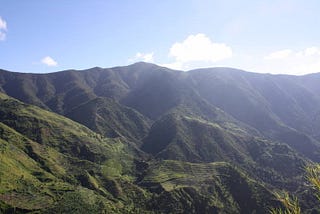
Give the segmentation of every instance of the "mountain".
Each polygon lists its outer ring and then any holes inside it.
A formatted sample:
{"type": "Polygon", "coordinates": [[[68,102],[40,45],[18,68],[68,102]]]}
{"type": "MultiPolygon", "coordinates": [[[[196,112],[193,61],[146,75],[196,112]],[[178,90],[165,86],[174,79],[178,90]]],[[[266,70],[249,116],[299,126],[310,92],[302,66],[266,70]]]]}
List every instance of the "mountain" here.
{"type": "Polygon", "coordinates": [[[319,127],[319,113],[320,99],[319,94],[315,88],[308,87],[308,80],[313,78],[308,75],[301,77],[296,76],[280,75],[258,74],[245,72],[233,69],[221,68],[215,69],[202,69],[189,72],[195,85],[199,85],[198,90],[201,95],[210,103],[222,109],[237,119],[257,129],[265,135],[273,139],[285,142],[305,155],[316,161],[319,161],[319,143],[318,139],[319,127]]]}
{"type": "Polygon", "coordinates": [[[138,152],[126,145],[121,138],[109,139],[93,132],[81,125],[61,116],[21,102],[0,93],[0,125],[1,171],[0,190],[1,210],[8,213],[12,211],[20,213],[32,211],[40,211],[46,213],[63,213],[67,212],[76,213],[97,213],[103,210],[116,213],[137,212],[152,212],[158,210],[165,212],[172,212],[191,209],[195,212],[223,212],[227,213],[252,211],[262,209],[266,210],[270,206],[277,204],[273,199],[272,193],[260,184],[249,179],[244,173],[224,162],[195,164],[185,162],[169,161],[153,161],[146,163],[138,152]],[[239,195],[239,188],[253,192],[245,195],[239,195]],[[201,176],[201,180],[195,179],[197,176],[201,176]],[[243,205],[243,200],[249,203],[243,205]],[[202,186],[203,182],[206,182],[206,186],[202,186]]]}
{"type": "Polygon", "coordinates": [[[14,168],[21,169],[20,155],[31,162],[17,175],[26,174],[31,180],[23,179],[31,183],[36,180],[50,196],[43,207],[27,207],[27,202],[19,204],[20,199],[8,200],[13,195],[22,197],[27,185],[23,185],[18,190],[10,182],[10,178],[5,178],[8,185],[14,188],[0,191],[3,210],[18,207],[22,211],[35,210],[55,212],[59,209],[79,208],[74,198],[82,200],[91,194],[92,201],[83,204],[95,212],[99,203],[102,208],[122,213],[129,212],[139,213],[159,211],[166,213],[239,213],[268,212],[268,207],[279,205],[271,191],[283,189],[297,194],[305,211],[317,208],[315,199],[304,191],[304,166],[313,162],[320,162],[319,112],[320,102],[319,86],[320,78],[317,74],[302,76],[259,74],[228,68],[199,69],[186,72],[174,70],[147,63],[137,63],[128,66],[103,69],[97,67],[82,71],[70,70],[47,74],[26,74],[0,70],[0,121],[4,131],[0,138],[4,148],[13,145],[22,155],[10,153],[7,158],[14,168]],[[70,189],[59,194],[47,188],[46,183],[32,173],[37,170],[56,179],[51,183],[61,182],[70,189]],[[62,175],[51,169],[52,165],[69,175],[62,175]],[[7,136],[15,136],[16,141],[7,136]]]}
{"type": "Polygon", "coordinates": [[[188,72],[176,71],[146,63],[137,63],[126,67],[117,67],[108,69],[94,68],[82,71],[76,71],[72,70],[48,74],[25,74],[0,71],[0,90],[11,96],[26,102],[66,116],[79,122],[87,121],[85,125],[93,130],[110,137],[118,135],[130,136],[132,140],[141,139],[146,133],[151,123],[174,109],[188,111],[192,114],[201,114],[204,119],[215,123],[215,117],[223,114],[233,118],[235,123],[242,123],[259,132],[266,137],[286,143],[305,156],[315,161],[319,161],[319,133],[320,97],[315,83],[320,77],[316,75],[296,76],[260,74],[251,73],[229,68],[219,68],[192,70],[188,72]],[[138,124],[131,124],[128,130],[128,120],[123,118],[119,120],[114,116],[102,119],[104,116],[94,119],[98,114],[93,110],[99,103],[95,98],[108,98],[119,104],[119,108],[132,109],[131,115],[139,112],[132,121],[138,124]],[[80,114],[81,109],[88,108],[84,105],[91,105],[91,113],[82,118],[73,114],[80,114]],[[105,120],[118,125],[107,129],[98,126],[98,119],[100,124],[106,124],[105,120]],[[135,136],[137,132],[136,127],[142,127],[142,133],[135,136]],[[216,113],[212,113],[213,107],[216,113]]]}
{"type": "Polygon", "coordinates": [[[123,136],[139,144],[140,140],[147,134],[150,127],[150,123],[148,119],[135,110],[131,108],[122,105],[113,99],[107,98],[98,97],[88,101],[76,107],[65,116],[84,125],[88,127],[94,131],[108,137],[118,137],[123,136]]]}
{"type": "Polygon", "coordinates": [[[269,190],[250,179],[247,176],[230,165],[223,162],[218,162],[207,164],[200,164],[175,161],[160,161],[152,164],[141,184],[157,192],[161,192],[152,202],[152,206],[162,213],[180,213],[182,210],[186,213],[251,213],[258,212],[262,213],[267,212],[269,207],[276,206],[277,202],[272,200],[273,196],[269,190]]]}
{"type": "Polygon", "coordinates": [[[111,189],[117,184],[115,180],[122,172],[129,176],[134,176],[134,163],[139,161],[132,156],[135,152],[118,139],[106,139],[85,127],[59,115],[25,104],[1,94],[0,118],[1,148],[1,187],[0,191],[1,209],[8,213],[12,210],[17,210],[21,213],[34,210],[51,211],[67,206],[65,209],[73,209],[73,206],[84,206],[86,210],[96,209],[95,203],[99,202],[110,209],[115,205],[111,189]],[[84,204],[66,204],[64,200],[74,200],[74,197],[81,199],[84,204]],[[91,199],[88,203],[86,199],[89,195],[91,199]]]}

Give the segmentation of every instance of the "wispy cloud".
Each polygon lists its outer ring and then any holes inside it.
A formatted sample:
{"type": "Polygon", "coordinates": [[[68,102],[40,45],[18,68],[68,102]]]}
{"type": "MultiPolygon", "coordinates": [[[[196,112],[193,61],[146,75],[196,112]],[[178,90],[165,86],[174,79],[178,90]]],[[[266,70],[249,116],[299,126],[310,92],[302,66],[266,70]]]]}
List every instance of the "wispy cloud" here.
{"type": "Polygon", "coordinates": [[[6,21],[0,16],[0,41],[6,40],[5,39],[6,37],[7,25],[6,21]]]}
{"type": "Polygon", "coordinates": [[[292,74],[300,75],[309,73],[313,73],[320,72],[320,47],[309,47],[304,49],[298,50],[286,49],[273,52],[264,57],[263,61],[260,64],[257,69],[264,71],[268,70],[267,72],[273,73],[292,74]]]}
{"type": "Polygon", "coordinates": [[[154,53],[144,53],[138,52],[133,58],[129,59],[129,62],[141,61],[150,62],[155,62],[161,66],[179,70],[189,70],[197,68],[221,66],[238,68],[254,72],[280,74],[302,75],[304,74],[320,72],[320,47],[316,46],[309,47],[298,50],[291,47],[286,49],[275,50],[269,53],[249,54],[242,50],[234,51],[229,45],[212,41],[209,37],[204,34],[188,35],[184,40],[172,44],[168,52],[168,61],[158,62],[154,59],[154,53]]]}
{"type": "Polygon", "coordinates": [[[184,68],[184,66],[182,62],[181,62],[175,61],[177,62],[167,63],[161,64],[159,65],[164,67],[173,69],[178,70],[183,70],[184,68]]]}
{"type": "Polygon", "coordinates": [[[154,62],[154,58],[153,57],[154,53],[153,52],[151,53],[142,53],[138,52],[133,58],[131,58],[128,60],[130,63],[140,61],[148,62],[152,63],[154,62]]]}
{"type": "Polygon", "coordinates": [[[58,64],[52,57],[48,56],[44,57],[41,61],[41,63],[46,65],[50,67],[53,67],[58,65],[58,64]]]}
{"type": "Polygon", "coordinates": [[[173,44],[169,52],[169,57],[174,57],[175,61],[171,63],[165,64],[169,67],[176,69],[181,69],[190,67],[190,64],[194,63],[197,64],[212,64],[225,59],[232,57],[232,48],[223,43],[215,43],[208,37],[204,34],[197,34],[195,35],[189,35],[184,41],[173,44]]]}
{"type": "Polygon", "coordinates": [[[286,58],[290,56],[291,53],[292,55],[293,51],[289,49],[285,49],[285,50],[276,51],[271,53],[265,57],[264,58],[264,59],[269,60],[285,59],[286,58]]]}

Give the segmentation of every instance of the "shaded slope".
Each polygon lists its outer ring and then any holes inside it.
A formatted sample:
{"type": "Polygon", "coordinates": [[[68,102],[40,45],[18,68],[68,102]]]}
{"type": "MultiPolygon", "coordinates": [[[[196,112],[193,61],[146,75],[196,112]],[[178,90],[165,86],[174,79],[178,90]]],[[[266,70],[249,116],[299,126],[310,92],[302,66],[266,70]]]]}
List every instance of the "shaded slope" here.
{"type": "Polygon", "coordinates": [[[231,140],[227,134],[218,124],[210,123],[204,120],[180,116],[176,114],[170,114],[165,116],[154,124],[148,136],[144,141],[142,148],[145,151],[160,157],[167,159],[172,159],[172,158],[185,161],[200,162],[204,161],[207,162],[229,160],[233,159],[233,161],[242,162],[246,155],[240,155],[243,151],[239,143],[231,145],[231,140]]]}
{"type": "MultiPolygon", "coordinates": [[[[180,72],[174,72],[168,69],[158,67],[157,69],[147,71],[150,73],[140,78],[142,79],[137,81],[137,83],[133,85],[131,92],[122,100],[123,103],[137,110],[141,113],[154,120],[169,111],[180,103],[184,90],[185,86],[179,81],[178,77],[180,72]]],[[[136,72],[134,69],[132,72],[136,72]]]]}
{"type": "Polygon", "coordinates": [[[141,149],[152,154],[157,158],[195,162],[204,162],[223,161],[235,164],[256,179],[267,183],[272,186],[283,187],[293,190],[296,189],[301,181],[301,175],[303,167],[307,164],[309,160],[304,158],[285,144],[264,139],[263,137],[253,135],[235,124],[229,123],[229,128],[224,128],[225,124],[213,123],[200,118],[183,116],[176,114],[170,114],[163,117],[154,123],[148,135],[145,139],[141,149]]]}
{"type": "MultiPolygon", "coordinates": [[[[114,127],[101,119],[98,125],[93,121],[96,116],[95,105],[89,105],[90,101],[98,97],[110,98],[121,104],[120,110],[126,109],[123,105],[129,106],[143,115],[154,121],[166,114],[175,110],[184,112],[189,116],[194,114],[209,122],[226,121],[251,130],[255,135],[257,131],[269,139],[284,142],[305,156],[319,162],[320,147],[319,136],[320,130],[319,115],[320,101],[317,84],[320,80],[318,75],[309,75],[301,77],[282,75],[255,74],[228,68],[220,68],[193,70],[186,73],[169,69],[146,63],[137,63],[132,65],[107,69],[97,68],[80,71],[65,71],[48,74],[25,74],[0,71],[0,89],[8,94],[26,102],[69,116],[73,119],[84,123],[93,130],[99,130],[109,136],[126,136],[132,139],[139,139],[143,134],[137,132],[134,123],[141,124],[139,117],[130,118],[126,113],[112,118],[120,118],[120,123],[113,120],[114,127]],[[85,115],[88,120],[84,120],[79,112],[84,108],[88,108],[85,115]],[[125,118],[136,120],[130,125],[125,118]]],[[[98,102],[104,112],[115,112],[112,105],[105,104],[101,106],[103,102],[98,102]]]]}
{"type": "Polygon", "coordinates": [[[96,95],[102,95],[109,98],[116,99],[120,99],[123,93],[128,90],[125,82],[122,81],[118,74],[110,69],[93,68],[85,72],[71,71],[73,70],[47,74],[31,74],[13,73],[0,70],[0,84],[2,91],[20,100],[67,116],[76,121],[82,122],[88,127],[95,131],[104,134],[108,137],[125,136],[135,140],[139,139],[144,135],[148,127],[148,123],[144,117],[133,110],[119,104],[115,101],[110,99],[98,99],[96,95]],[[97,105],[100,110],[102,117],[97,118],[97,105]]]}
{"type": "Polygon", "coordinates": [[[234,69],[224,68],[217,68],[215,69],[207,69],[195,70],[190,72],[190,78],[202,97],[212,104],[222,109],[237,119],[255,128],[267,137],[284,142],[311,159],[319,162],[320,143],[314,139],[319,132],[317,129],[318,125],[315,118],[318,113],[317,106],[320,106],[320,100],[315,91],[309,90],[303,84],[302,77],[279,75],[273,75],[249,73],[234,69]]]}
{"type": "MultiPolygon", "coordinates": [[[[66,114],[79,105],[84,103],[95,97],[105,97],[114,99],[118,101],[132,96],[128,94],[132,92],[137,95],[136,91],[142,90],[150,83],[162,76],[166,79],[159,81],[162,82],[170,77],[171,70],[159,67],[151,64],[143,63],[137,63],[130,66],[103,69],[97,67],[81,71],[70,70],[47,74],[35,74],[17,73],[0,70],[0,90],[15,98],[27,103],[35,105],[49,109],[60,114],[66,114]]],[[[160,90],[152,90],[156,92],[160,90]]]]}
{"type": "Polygon", "coordinates": [[[142,138],[147,134],[149,127],[149,120],[140,114],[136,111],[130,108],[124,106],[120,104],[112,99],[108,98],[95,98],[75,108],[66,115],[69,118],[73,119],[73,120],[85,125],[92,130],[97,132],[107,137],[113,138],[122,136],[130,140],[135,141],[139,145],[142,138]]]}
{"type": "Polygon", "coordinates": [[[245,175],[233,167],[226,163],[220,162],[204,164],[199,164],[176,161],[163,161],[154,164],[149,168],[145,177],[141,184],[154,191],[160,192],[159,196],[152,200],[154,206],[161,212],[166,213],[171,212],[178,213],[185,209],[189,213],[252,213],[256,212],[263,213],[268,213],[268,208],[273,206],[277,203],[272,200],[272,193],[264,187],[250,179],[245,175]]]}
{"type": "Polygon", "coordinates": [[[66,71],[50,74],[34,74],[14,73],[0,70],[1,78],[0,76],[2,90],[11,96],[27,103],[39,106],[44,108],[49,109],[61,114],[86,101],[94,96],[94,94],[81,75],[74,71],[66,71]]]}

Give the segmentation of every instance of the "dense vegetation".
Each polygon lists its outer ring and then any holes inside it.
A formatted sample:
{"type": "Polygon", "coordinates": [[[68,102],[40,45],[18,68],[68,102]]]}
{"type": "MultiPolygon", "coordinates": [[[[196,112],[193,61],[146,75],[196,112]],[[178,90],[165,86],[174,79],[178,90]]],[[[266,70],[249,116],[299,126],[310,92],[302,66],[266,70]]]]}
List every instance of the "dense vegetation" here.
{"type": "Polygon", "coordinates": [[[302,212],[319,212],[319,203],[310,186],[305,186],[304,167],[311,163],[320,161],[320,96],[319,91],[320,76],[316,74],[299,77],[294,76],[257,74],[226,68],[204,69],[185,72],[175,71],[145,63],[138,63],[130,66],[106,69],[94,68],[83,71],[65,71],[48,74],[26,74],[0,71],[0,211],[7,213],[13,212],[22,213],[33,211],[48,213],[195,213],[268,213],[271,207],[281,207],[280,200],[272,193],[281,189],[297,196],[302,212]]]}

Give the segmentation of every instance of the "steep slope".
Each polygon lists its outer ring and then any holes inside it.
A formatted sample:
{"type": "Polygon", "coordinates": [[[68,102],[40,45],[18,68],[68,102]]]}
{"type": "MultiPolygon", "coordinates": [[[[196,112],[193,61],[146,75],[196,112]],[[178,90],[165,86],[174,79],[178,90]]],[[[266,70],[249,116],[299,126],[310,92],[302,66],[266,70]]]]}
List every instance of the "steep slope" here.
{"type": "Polygon", "coordinates": [[[239,127],[230,127],[228,131],[217,123],[213,123],[202,119],[183,116],[176,114],[169,114],[154,123],[148,135],[145,139],[141,149],[152,154],[158,158],[194,162],[210,162],[223,161],[232,163],[245,170],[254,178],[275,186],[296,189],[299,185],[301,178],[302,169],[309,161],[298,154],[285,144],[270,141],[258,136],[252,135],[243,130],[239,127]]]}
{"type": "Polygon", "coordinates": [[[151,64],[142,63],[138,63],[131,66],[110,68],[111,69],[103,69],[97,67],[81,71],[70,70],[47,74],[36,74],[16,73],[3,70],[0,70],[0,91],[4,92],[9,95],[24,102],[42,107],[51,110],[60,114],[66,114],[79,105],[84,103],[95,97],[105,97],[114,99],[119,101],[127,97],[129,93],[139,88],[143,85],[155,79],[162,71],[167,70],[151,64]]]}
{"type": "Polygon", "coordinates": [[[144,139],[144,143],[141,148],[147,152],[166,159],[174,159],[186,161],[199,162],[226,161],[232,159],[237,162],[243,162],[246,156],[243,154],[244,150],[241,146],[240,142],[232,145],[232,141],[227,134],[218,124],[195,118],[183,116],[176,114],[168,114],[156,122],[155,122],[150,131],[148,136],[144,139]]]}
{"type": "Polygon", "coordinates": [[[34,106],[28,105],[0,93],[0,160],[0,210],[4,212],[14,212],[23,213],[33,211],[43,213],[99,213],[103,212],[118,213],[156,213],[160,210],[164,212],[189,212],[194,213],[231,212],[252,212],[259,209],[266,213],[268,207],[277,204],[269,190],[247,177],[240,171],[225,163],[205,164],[197,164],[169,161],[152,162],[147,163],[138,157],[140,153],[122,143],[120,138],[114,139],[106,139],[83,126],[63,117],[34,106]],[[245,196],[238,193],[241,189],[246,190],[245,196]],[[153,185],[161,187],[155,190],[153,185]]]}
{"type": "Polygon", "coordinates": [[[83,124],[88,128],[56,114],[18,101],[0,93],[0,109],[1,147],[6,155],[2,171],[9,172],[10,167],[18,169],[11,178],[6,172],[1,175],[7,187],[1,192],[0,207],[4,209],[37,210],[47,209],[54,213],[67,212],[71,207],[88,212],[106,209],[121,213],[132,212],[138,213],[173,210],[177,212],[227,212],[226,206],[233,212],[251,213],[273,204],[269,189],[280,188],[292,191],[301,188],[303,168],[310,160],[319,161],[320,154],[318,114],[319,102],[318,75],[299,77],[256,74],[225,68],[195,70],[186,73],[144,63],[137,63],[129,66],[106,69],[94,68],[82,71],[71,70],[49,74],[25,74],[0,71],[0,91],[26,102],[68,117],[83,124]],[[30,202],[33,193],[41,206],[30,202]],[[239,190],[250,192],[246,195],[238,195],[239,190]],[[57,189],[51,188],[51,184],[58,184],[57,189]],[[75,201],[82,201],[84,206],[80,206],[75,201]],[[29,192],[27,186],[31,186],[35,188],[29,192]],[[215,165],[212,161],[224,162],[215,165]],[[20,186],[10,183],[15,183],[23,182],[20,186]],[[154,162],[152,155],[159,160],[154,162]],[[206,183],[204,189],[199,185],[206,183]],[[175,170],[180,173],[176,178],[175,170]]]}
{"type": "Polygon", "coordinates": [[[130,107],[153,121],[176,109],[200,116],[204,119],[215,123],[217,118],[226,118],[241,127],[245,126],[255,132],[258,131],[267,138],[285,143],[303,155],[315,161],[320,161],[319,120],[320,99],[316,82],[320,82],[318,75],[300,77],[283,75],[256,74],[228,68],[220,68],[193,70],[186,73],[169,69],[146,63],[137,63],[132,65],[107,69],[95,68],[82,71],[66,71],[49,74],[25,74],[0,71],[0,89],[6,93],[25,102],[39,106],[67,116],[86,125],[91,129],[110,136],[126,136],[135,141],[144,136],[147,126],[143,125],[147,119],[137,115],[131,118],[125,113],[120,116],[106,116],[96,119],[97,115],[95,109],[98,104],[103,112],[115,112],[112,105],[108,105],[108,102],[99,102],[92,104],[97,97],[110,98],[118,102],[121,111],[130,107]],[[137,133],[137,127],[142,125],[143,133],[137,133]],[[91,107],[86,110],[86,119],[79,112],[91,107]],[[128,126],[128,122],[126,118],[136,120],[128,126]],[[105,119],[113,119],[107,123],[105,119]],[[99,125],[94,121],[99,120],[99,125]]]}
{"type": "MultiPolygon", "coordinates": [[[[163,68],[158,68],[150,71],[149,70],[149,74],[137,81],[137,83],[133,85],[131,92],[123,99],[121,101],[125,104],[135,109],[148,117],[153,120],[156,119],[178,105],[182,98],[185,86],[180,82],[178,77],[180,72],[174,72],[170,70],[163,68]]],[[[136,72],[133,69],[132,72],[136,72]]]]}
{"type": "Polygon", "coordinates": [[[79,76],[77,72],[71,70],[52,74],[47,74],[43,75],[39,74],[30,74],[6,72],[7,71],[0,70],[0,79],[2,91],[6,92],[7,94],[24,102],[39,106],[44,108],[49,109],[61,114],[68,111],[78,105],[94,97],[94,94],[81,76],[79,76]]]}
{"type": "Polygon", "coordinates": [[[267,137],[287,143],[289,145],[306,156],[316,161],[320,161],[319,156],[320,143],[315,139],[319,132],[317,123],[315,123],[318,113],[318,108],[320,105],[320,98],[315,92],[306,88],[306,82],[301,81],[302,77],[279,75],[259,74],[244,72],[239,70],[226,68],[218,68],[214,69],[207,69],[195,70],[190,72],[190,82],[193,82],[194,86],[202,97],[212,104],[222,109],[237,119],[255,128],[267,137]]]}
{"type": "Polygon", "coordinates": [[[72,70],[49,74],[33,74],[13,73],[0,70],[0,90],[20,100],[55,112],[66,116],[82,123],[91,129],[100,133],[108,137],[125,136],[136,141],[145,135],[148,128],[148,120],[135,111],[124,106],[112,99],[120,98],[123,91],[127,91],[126,84],[122,81],[118,74],[110,69],[93,68],[83,72],[74,71],[72,70]],[[109,98],[109,99],[98,98],[99,94],[109,98]],[[100,109],[100,115],[95,114],[97,109],[100,109]],[[127,113],[122,114],[122,111],[127,113]]]}
{"type": "Polygon", "coordinates": [[[89,197],[91,201],[85,201],[80,207],[87,211],[98,209],[95,204],[99,202],[103,209],[113,209],[120,213],[122,204],[129,204],[136,198],[132,196],[127,200],[126,194],[139,193],[145,192],[127,181],[136,176],[135,167],[139,162],[135,150],[125,144],[119,139],[112,140],[104,138],[83,126],[68,119],[33,106],[25,104],[1,94],[0,99],[0,142],[1,154],[0,194],[1,208],[8,211],[14,208],[22,212],[33,210],[51,209],[55,210],[60,208],[73,209],[79,203],[68,204],[64,201],[77,197],[82,200],[89,197]],[[117,207],[116,203],[122,185],[133,187],[125,193],[120,193],[124,201],[117,207]]]}
{"type": "Polygon", "coordinates": [[[67,191],[72,189],[71,185],[58,178],[60,176],[66,176],[66,172],[56,164],[63,161],[63,157],[54,150],[47,150],[28,139],[2,123],[0,123],[0,129],[1,133],[0,142],[1,149],[0,166],[0,188],[0,200],[7,203],[8,205],[27,210],[40,209],[47,207],[48,204],[52,204],[53,202],[52,191],[62,192],[67,191]],[[46,161],[47,166],[42,165],[38,162],[43,155],[39,156],[33,155],[34,159],[30,157],[31,153],[40,153],[39,151],[44,152],[45,151],[51,155],[46,161]],[[43,170],[45,166],[47,170],[43,170]],[[53,176],[53,173],[58,176],[53,176]],[[30,156],[28,154],[29,151],[30,156]]]}
{"type": "Polygon", "coordinates": [[[132,109],[119,104],[119,103],[112,99],[108,98],[96,98],[78,106],[70,111],[66,116],[71,119],[85,125],[92,130],[105,136],[113,138],[122,136],[130,140],[135,141],[138,146],[141,140],[148,132],[150,125],[149,126],[150,121],[142,115],[136,111],[132,109]]]}
{"type": "Polygon", "coordinates": [[[278,201],[272,201],[273,196],[268,189],[250,179],[244,174],[225,162],[218,162],[206,164],[199,164],[176,161],[163,161],[161,162],[155,162],[148,170],[141,184],[152,190],[160,193],[157,197],[152,200],[153,206],[163,213],[179,213],[183,210],[188,210],[187,213],[252,213],[256,212],[263,213],[268,213],[268,208],[276,205],[278,201]]]}
{"type": "Polygon", "coordinates": [[[15,98],[28,103],[49,109],[60,114],[66,115],[76,107],[96,97],[104,97],[111,98],[126,104],[151,118],[159,116],[167,110],[177,104],[177,99],[179,96],[179,91],[175,91],[180,83],[177,79],[177,74],[182,72],[177,72],[151,64],[141,63],[137,63],[133,65],[124,67],[118,67],[107,69],[96,68],[80,71],[71,70],[48,74],[30,74],[16,73],[0,70],[0,90],[15,98]],[[167,101],[159,103],[157,99],[160,95],[167,101]]]}

